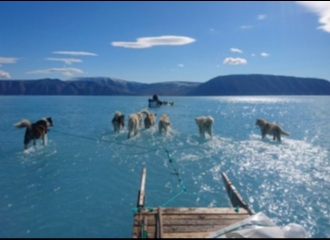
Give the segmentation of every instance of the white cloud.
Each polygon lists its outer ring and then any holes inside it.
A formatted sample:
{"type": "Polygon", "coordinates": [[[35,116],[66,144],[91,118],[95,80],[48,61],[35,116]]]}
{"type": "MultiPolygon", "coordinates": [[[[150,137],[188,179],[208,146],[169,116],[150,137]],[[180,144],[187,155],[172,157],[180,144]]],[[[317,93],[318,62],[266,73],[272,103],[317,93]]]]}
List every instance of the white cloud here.
{"type": "Polygon", "coordinates": [[[299,4],[300,4],[305,7],[311,11],[316,13],[318,15],[319,19],[319,23],[321,23],[321,26],[318,27],[318,29],[321,29],[327,32],[330,32],[330,1],[295,1],[299,4]]]}
{"type": "Polygon", "coordinates": [[[12,64],[16,63],[17,59],[18,60],[17,58],[7,57],[0,57],[0,66],[3,64],[12,64]]]}
{"type": "Polygon", "coordinates": [[[2,70],[0,70],[0,78],[10,78],[11,77],[9,73],[2,70]]]}
{"type": "Polygon", "coordinates": [[[260,55],[263,57],[267,57],[271,54],[265,53],[267,52],[262,52],[260,55]]]}
{"type": "Polygon", "coordinates": [[[197,41],[194,39],[189,37],[177,36],[161,36],[157,37],[148,37],[138,38],[136,42],[112,42],[111,45],[116,47],[133,48],[147,48],[155,46],[166,45],[183,45],[193,43],[191,42],[197,41]]]}
{"type": "Polygon", "coordinates": [[[178,67],[184,67],[184,64],[178,64],[178,67]]]}
{"type": "Polygon", "coordinates": [[[262,20],[266,18],[266,15],[262,14],[259,14],[257,17],[258,20],[262,20]]]}
{"type": "Polygon", "coordinates": [[[253,53],[250,55],[253,57],[257,56],[253,53]]]}
{"type": "Polygon", "coordinates": [[[244,29],[248,29],[252,28],[252,26],[246,25],[242,25],[241,28],[244,29]]]}
{"type": "Polygon", "coordinates": [[[43,74],[58,73],[63,75],[64,76],[72,76],[74,74],[83,73],[83,71],[79,69],[75,68],[49,68],[51,69],[37,70],[26,73],[29,74],[43,74]]]}
{"type": "Polygon", "coordinates": [[[55,51],[52,53],[57,54],[71,55],[78,56],[98,56],[97,54],[88,52],[76,51],[55,51]]]}
{"type": "Polygon", "coordinates": [[[223,64],[234,65],[242,65],[247,64],[247,61],[245,59],[241,58],[225,58],[225,61],[224,59],[223,64]]]}
{"type": "Polygon", "coordinates": [[[243,53],[242,50],[241,50],[237,48],[232,48],[230,49],[232,52],[243,53]]]}
{"type": "Polygon", "coordinates": [[[64,62],[64,63],[69,65],[73,63],[79,63],[83,61],[81,59],[67,58],[46,58],[46,60],[51,61],[60,61],[64,62]]]}

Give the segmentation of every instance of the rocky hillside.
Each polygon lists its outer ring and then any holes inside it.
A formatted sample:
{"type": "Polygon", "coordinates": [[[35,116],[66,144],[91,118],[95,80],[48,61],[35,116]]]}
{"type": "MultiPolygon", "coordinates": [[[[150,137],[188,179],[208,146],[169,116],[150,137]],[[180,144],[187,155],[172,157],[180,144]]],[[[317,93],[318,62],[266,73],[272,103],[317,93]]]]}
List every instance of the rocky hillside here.
{"type": "Polygon", "coordinates": [[[192,91],[187,95],[200,96],[207,96],[230,95],[330,95],[330,82],[326,80],[310,78],[303,78],[282,76],[252,74],[250,75],[236,75],[220,76],[212,79],[202,84],[192,91]]]}
{"type": "Polygon", "coordinates": [[[330,95],[330,82],[322,79],[281,76],[254,74],[248,75],[236,75],[218,76],[204,83],[188,82],[165,82],[148,84],[112,78],[99,77],[91,78],[80,78],[64,81],[57,79],[21,80],[0,80],[0,95],[134,95],[146,95],[150,96],[155,94],[166,96],[211,96],[234,95],[330,95]]]}

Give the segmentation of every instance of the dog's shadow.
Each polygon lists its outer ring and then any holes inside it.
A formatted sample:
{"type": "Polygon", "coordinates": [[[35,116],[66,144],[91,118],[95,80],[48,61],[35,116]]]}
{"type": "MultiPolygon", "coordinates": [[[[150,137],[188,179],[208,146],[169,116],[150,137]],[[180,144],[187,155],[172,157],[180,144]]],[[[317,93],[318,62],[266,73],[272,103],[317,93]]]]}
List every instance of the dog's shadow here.
{"type": "Polygon", "coordinates": [[[215,138],[215,136],[212,137],[212,138],[208,136],[206,137],[205,138],[199,135],[193,135],[189,137],[189,141],[192,143],[200,145],[207,144],[209,142],[214,140],[215,138]]]}
{"type": "Polygon", "coordinates": [[[103,132],[100,137],[100,140],[103,141],[107,142],[108,140],[109,142],[116,141],[122,141],[126,139],[127,139],[128,130],[121,130],[120,132],[116,132],[112,130],[107,130],[103,132]]]}
{"type": "Polygon", "coordinates": [[[277,146],[278,145],[284,144],[283,143],[283,139],[280,143],[279,141],[268,138],[265,137],[264,139],[260,138],[259,141],[261,141],[261,142],[277,146]]]}
{"type": "Polygon", "coordinates": [[[263,138],[265,139],[260,139],[260,141],[270,144],[274,145],[278,145],[282,144],[282,142],[276,141],[273,140],[268,138],[263,138]]]}
{"type": "Polygon", "coordinates": [[[260,134],[251,133],[250,138],[250,140],[259,141],[260,141],[264,143],[275,145],[276,145],[284,144],[285,142],[285,138],[284,141],[282,137],[282,141],[272,140],[274,139],[270,136],[267,136],[264,138],[261,137],[260,134]]]}

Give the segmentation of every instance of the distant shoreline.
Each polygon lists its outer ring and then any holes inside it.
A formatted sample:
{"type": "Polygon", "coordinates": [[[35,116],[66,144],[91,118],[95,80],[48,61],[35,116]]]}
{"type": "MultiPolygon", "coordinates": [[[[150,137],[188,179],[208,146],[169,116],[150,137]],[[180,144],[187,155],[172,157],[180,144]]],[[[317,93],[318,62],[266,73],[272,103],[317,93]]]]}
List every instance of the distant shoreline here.
{"type": "Polygon", "coordinates": [[[141,83],[109,78],[85,78],[67,81],[63,81],[59,79],[16,80],[0,80],[0,95],[19,96],[19,95],[30,96],[132,96],[151,96],[154,94],[161,96],[253,96],[283,96],[314,95],[330,95],[330,81],[322,79],[270,75],[256,74],[244,74],[240,75],[236,75],[218,76],[204,83],[176,81],[178,82],[141,83]]]}

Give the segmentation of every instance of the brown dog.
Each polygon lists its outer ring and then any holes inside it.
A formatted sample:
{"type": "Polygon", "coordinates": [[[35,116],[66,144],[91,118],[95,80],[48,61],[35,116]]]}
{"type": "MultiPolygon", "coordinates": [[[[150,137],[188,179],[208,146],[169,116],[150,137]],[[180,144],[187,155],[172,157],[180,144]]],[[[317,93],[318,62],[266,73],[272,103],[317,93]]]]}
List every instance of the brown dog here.
{"type": "Polygon", "coordinates": [[[29,120],[25,119],[13,125],[18,128],[26,128],[24,139],[24,149],[27,149],[30,141],[33,140],[33,144],[36,145],[36,139],[37,139],[41,138],[44,146],[45,144],[45,139],[50,126],[53,126],[52,117],[47,117],[49,118],[43,118],[38,121],[32,124],[29,120]]]}
{"type": "Polygon", "coordinates": [[[290,134],[286,132],[277,124],[272,123],[268,123],[265,119],[257,119],[255,123],[255,125],[259,126],[261,131],[262,139],[264,139],[266,135],[271,135],[273,136],[273,140],[277,140],[276,139],[280,142],[281,142],[281,135],[291,136],[290,135],[290,134]]]}
{"type": "Polygon", "coordinates": [[[151,113],[147,110],[143,110],[141,113],[145,114],[144,123],[145,128],[151,128],[149,127],[154,126],[155,122],[156,122],[156,118],[157,114],[155,113],[151,113]]]}

